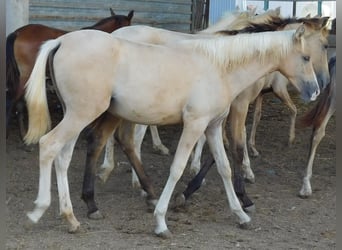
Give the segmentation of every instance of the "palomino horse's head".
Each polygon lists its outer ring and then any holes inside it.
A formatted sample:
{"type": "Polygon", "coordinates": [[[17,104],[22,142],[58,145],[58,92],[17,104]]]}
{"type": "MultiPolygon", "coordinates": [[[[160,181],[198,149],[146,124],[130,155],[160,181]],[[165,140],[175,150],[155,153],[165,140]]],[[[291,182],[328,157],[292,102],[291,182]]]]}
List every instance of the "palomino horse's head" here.
{"type": "MultiPolygon", "coordinates": [[[[318,83],[321,89],[324,89],[330,81],[330,76],[328,66],[328,60],[327,56],[328,42],[327,38],[328,34],[328,26],[329,18],[327,17],[320,18],[319,16],[314,18],[302,18],[297,20],[304,24],[305,30],[304,36],[306,41],[305,45],[305,49],[310,56],[311,61],[317,78],[318,83]]],[[[288,28],[292,27],[290,24],[288,28]]]]}
{"type": "Polygon", "coordinates": [[[312,56],[316,53],[310,49],[309,43],[312,42],[307,34],[311,31],[306,29],[304,24],[298,27],[293,36],[293,42],[294,50],[289,53],[280,64],[279,71],[288,78],[301,94],[303,100],[308,101],[312,101],[316,99],[320,92],[320,91],[316,76],[314,72],[312,61],[312,56]]]}

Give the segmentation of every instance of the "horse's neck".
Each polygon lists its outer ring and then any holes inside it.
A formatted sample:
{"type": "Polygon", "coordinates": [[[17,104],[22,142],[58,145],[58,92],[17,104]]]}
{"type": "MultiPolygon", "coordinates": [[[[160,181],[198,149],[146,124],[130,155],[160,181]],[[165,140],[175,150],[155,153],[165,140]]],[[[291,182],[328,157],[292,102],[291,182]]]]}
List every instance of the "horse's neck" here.
{"type": "Polygon", "coordinates": [[[226,75],[225,80],[227,81],[229,88],[228,86],[229,95],[234,99],[242,92],[249,87],[256,83],[256,81],[264,76],[269,73],[277,70],[279,63],[271,60],[262,64],[259,60],[254,60],[247,64],[238,67],[234,70],[226,75]]]}

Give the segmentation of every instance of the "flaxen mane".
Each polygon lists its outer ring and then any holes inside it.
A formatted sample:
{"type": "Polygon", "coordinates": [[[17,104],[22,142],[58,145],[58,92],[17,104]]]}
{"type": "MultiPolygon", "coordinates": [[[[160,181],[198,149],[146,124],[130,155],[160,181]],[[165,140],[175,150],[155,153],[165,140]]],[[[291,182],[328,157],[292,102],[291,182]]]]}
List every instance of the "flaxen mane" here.
{"type": "Polygon", "coordinates": [[[282,58],[293,48],[293,35],[296,30],[289,30],[287,31],[281,31],[258,33],[252,35],[250,34],[241,34],[234,36],[223,36],[210,39],[198,39],[181,42],[187,44],[197,52],[204,54],[220,68],[225,71],[229,71],[236,67],[236,66],[244,64],[257,57],[263,63],[271,54],[273,58],[282,58]]]}

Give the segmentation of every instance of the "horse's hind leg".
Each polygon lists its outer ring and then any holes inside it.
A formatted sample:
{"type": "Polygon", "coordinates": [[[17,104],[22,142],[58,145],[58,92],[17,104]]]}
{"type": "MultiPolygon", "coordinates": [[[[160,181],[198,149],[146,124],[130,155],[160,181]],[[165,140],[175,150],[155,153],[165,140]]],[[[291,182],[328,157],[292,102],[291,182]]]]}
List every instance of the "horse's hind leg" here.
{"type": "Polygon", "coordinates": [[[108,138],[113,135],[113,133],[119,124],[121,119],[113,116],[107,112],[105,112],[90,125],[89,131],[87,135],[87,153],[86,160],[81,199],[87,204],[88,210],[87,214],[89,218],[94,219],[99,219],[103,217],[99,211],[94,198],[95,188],[96,165],[97,161],[108,138]]]}
{"type": "Polygon", "coordinates": [[[105,153],[104,160],[100,168],[100,172],[97,175],[102,182],[105,183],[107,180],[110,174],[114,169],[115,165],[114,156],[114,150],[115,142],[114,137],[113,135],[108,138],[105,149],[105,153]]]}
{"type": "Polygon", "coordinates": [[[57,156],[54,162],[55,164],[56,173],[58,188],[58,193],[66,195],[60,195],[59,198],[60,209],[60,213],[62,217],[66,218],[70,225],[69,230],[70,234],[76,232],[79,228],[80,224],[74,216],[71,201],[69,194],[69,189],[67,172],[71,159],[74,148],[77,138],[77,137],[71,140],[63,147],[61,151],[57,156]]]}
{"type": "Polygon", "coordinates": [[[204,145],[206,141],[206,138],[204,134],[203,134],[197,142],[194,150],[190,167],[190,172],[195,175],[197,175],[201,168],[201,157],[204,145]]]}
{"type": "Polygon", "coordinates": [[[307,197],[311,196],[312,192],[310,180],[312,176],[312,172],[314,157],[315,159],[316,150],[320,142],[325,135],[325,129],[329,120],[333,113],[329,113],[324,119],[322,123],[317,127],[314,127],[313,130],[311,137],[310,148],[308,159],[307,166],[305,174],[303,178],[303,182],[302,187],[299,193],[299,196],[303,198],[307,198],[307,197]]]}
{"type": "Polygon", "coordinates": [[[260,121],[261,117],[262,103],[263,99],[263,95],[261,92],[256,99],[254,103],[254,110],[252,126],[250,136],[248,142],[249,147],[252,152],[252,156],[256,157],[259,156],[259,153],[256,148],[255,143],[256,133],[257,127],[260,121]]]}
{"type": "MultiPolygon", "coordinates": [[[[52,162],[67,143],[69,143],[66,149],[71,150],[78,135],[85,125],[79,122],[77,123],[70,124],[70,116],[66,115],[62,121],[52,130],[41,138],[39,142],[39,147],[40,153],[39,164],[40,170],[38,195],[35,201],[35,209],[31,212],[27,213],[27,215],[32,222],[37,223],[46,210],[49,206],[51,201],[51,174],[52,162]]],[[[65,197],[66,201],[63,207],[63,211],[62,211],[70,224],[70,228],[75,229],[79,227],[79,224],[73,214],[69,191],[67,186],[60,186],[59,190],[63,193],[59,193],[59,197],[65,197]]],[[[67,185],[68,182],[64,175],[59,174],[60,168],[56,168],[57,176],[61,176],[62,179],[59,180],[58,185],[67,185]]]]}
{"type": "Polygon", "coordinates": [[[237,105],[233,104],[230,109],[229,118],[229,123],[230,121],[232,148],[231,146],[233,157],[234,183],[235,192],[243,204],[244,210],[250,210],[254,208],[254,205],[247,195],[245,188],[244,174],[243,170],[249,169],[251,171],[245,171],[245,178],[254,183],[254,175],[249,166],[243,166],[243,160],[245,155],[246,141],[246,134],[245,123],[248,111],[248,103],[240,103],[237,105]]]}
{"type": "Polygon", "coordinates": [[[169,155],[169,150],[161,141],[158,131],[157,126],[151,125],[150,127],[149,125],[150,131],[152,136],[153,148],[159,152],[163,155],[169,155]]]}
{"type": "MultiPolygon", "coordinates": [[[[136,123],[134,130],[134,151],[139,160],[140,162],[141,160],[141,148],[144,137],[148,126],[147,125],[137,124],[136,123]]],[[[133,166],[132,171],[132,184],[133,188],[137,188],[137,189],[141,188],[141,185],[138,177],[133,166]]],[[[142,190],[142,195],[145,196],[146,196],[146,194],[144,190],[142,190]]]]}

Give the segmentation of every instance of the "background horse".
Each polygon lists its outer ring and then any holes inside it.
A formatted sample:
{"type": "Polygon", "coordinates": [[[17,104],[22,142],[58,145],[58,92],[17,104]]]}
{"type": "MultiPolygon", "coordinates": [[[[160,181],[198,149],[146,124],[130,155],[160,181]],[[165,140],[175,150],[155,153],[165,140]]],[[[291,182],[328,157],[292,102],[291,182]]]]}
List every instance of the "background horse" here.
{"type": "Polygon", "coordinates": [[[329,120],[336,110],[336,54],[330,58],[329,63],[330,79],[330,83],[327,87],[323,92],[319,100],[315,106],[304,115],[300,119],[302,127],[312,126],[312,133],[310,142],[310,146],[306,169],[303,181],[302,187],[299,193],[299,196],[305,198],[311,196],[312,192],[310,181],[312,174],[313,163],[318,145],[325,135],[325,129],[329,120]]]}
{"type": "MultiPolygon", "coordinates": [[[[23,98],[24,94],[24,85],[27,81],[32,71],[39,48],[42,43],[47,40],[56,38],[68,32],[68,31],[58,29],[38,24],[29,24],[20,28],[8,35],[6,42],[6,74],[7,78],[6,85],[7,89],[6,100],[8,104],[6,107],[6,126],[9,126],[10,118],[14,111],[16,111],[19,123],[20,133],[21,137],[23,138],[26,132],[24,118],[25,103],[23,98]]],[[[82,28],[85,29],[95,29],[110,33],[121,27],[130,25],[134,12],[132,9],[127,16],[123,15],[115,15],[114,11],[110,8],[111,16],[103,19],[92,26],[82,28]]]]}
{"type": "Polygon", "coordinates": [[[76,141],[81,131],[98,117],[99,125],[91,133],[95,134],[95,145],[89,145],[87,154],[92,154],[98,144],[103,147],[106,141],[123,119],[134,123],[164,125],[168,124],[183,123],[183,129],[170,171],[170,175],[156,206],[154,214],[157,222],[155,233],[162,237],[170,236],[165,219],[169,201],[176,184],[183,172],[190,154],[199,137],[205,132],[210,148],[223,181],[230,207],[239,220],[239,224],[243,226],[249,223],[250,217],[243,211],[234,191],[231,179],[231,171],[222,140],[222,123],[234,98],[262,76],[275,70],[280,70],[301,92],[304,100],[315,100],[319,92],[319,86],[310,60],[311,52],[307,50],[310,39],[304,26],[300,26],[297,30],[244,34],[206,39],[198,39],[182,41],[169,47],[159,46],[143,43],[136,43],[114,37],[106,33],[88,30],[73,32],[47,42],[42,47],[31,75],[28,81],[25,95],[29,112],[29,129],[24,139],[27,144],[39,141],[40,159],[40,174],[39,189],[34,210],[27,214],[32,222],[37,222],[51,203],[51,168],[54,161],[56,173],[61,214],[68,220],[70,233],[79,230],[80,224],[74,215],[70,198],[67,171],[76,141]],[[58,92],[66,111],[63,119],[56,127],[46,134],[51,125],[46,96],[45,71],[47,59],[51,51],[55,51],[52,68],[58,92]],[[246,77],[241,79],[242,71],[246,77]],[[79,43],[83,40],[89,43],[79,43]]]}

